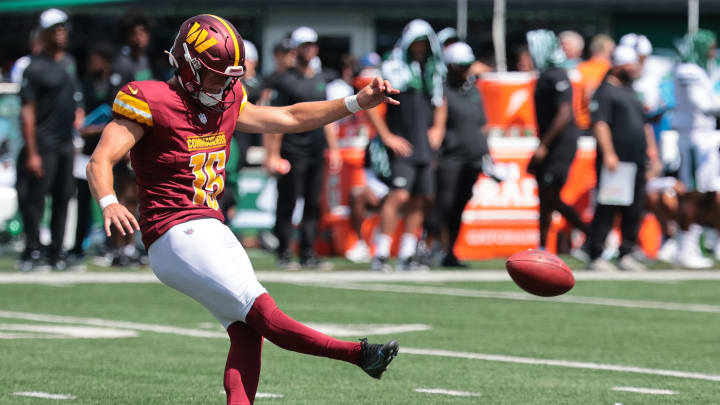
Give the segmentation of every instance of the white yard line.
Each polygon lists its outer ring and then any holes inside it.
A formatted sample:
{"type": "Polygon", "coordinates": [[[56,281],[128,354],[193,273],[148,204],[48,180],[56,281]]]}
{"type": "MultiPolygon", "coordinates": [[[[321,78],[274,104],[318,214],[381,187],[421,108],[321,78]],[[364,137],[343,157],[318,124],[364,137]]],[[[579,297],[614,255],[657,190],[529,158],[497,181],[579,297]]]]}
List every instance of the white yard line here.
{"type": "MultiPolygon", "coordinates": [[[[715,375],[691,372],[645,368],[639,367],[559,360],[539,359],[504,355],[461,352],[443,350],[411,348],[402,347],[400,353],[409,354],[501,362],[574,368],[623,372],[646,374],[714,381],[720,381],[720,375],[715,375]]],[[[226,338],[226,333],[183,328],[153,324],[147,324],[132,322],[106,320],[97,318],[86,318],[6,311],[0,311],[0,318],[20,319],[54,323],[87,325],[109,327],[115,327],[127,329],[194,337],[209,338],[226,338]]]]}
{"type": "Polygon", "coordinates": [[[525,301],[556,302],[579,304],[632,308],[665,310],[710,313],[720,313],[720,306],[705,304],[673,303],[669,302],[620,299],[566,295],[551,298],[539,297],[522,292],[510,292],[479,290],[455,288],[415,286],[388,284],[373,284],[367,283],[349,284],[328,284],[318,283],[311,286],[360,291],[373,291],[412,294],[421,294],[478,298],[501,299],[525,301]]]}
{"type": "Polygon", "coordinates": [[[432,356],[499,362],[533,365],[553,366],[580,369],[598,370],[663,376],[690,379],[704,380],[717,382],[720,381],[720,375],[716,375],[701,373],[670,370],[646,368],[631,366],[617,365],[587,362],[531,358],[492,354],[461,352],[442,350],[429,349],[407,348],[401,347],[400,354],[408,354],[432,356]]]}
{"type": "Polygon", "coordinates": [[[613,391],[637,393],[655,395],[674,395],[678,393],[672,390],[660,389],[645,388],[637,387],[613,387],[612,389],[613,391]]]}
{"type": "MultiPolygon", "coordinates": [[[[256,399],[261,398],[275,399],[279,399],[284,398],[284,395],[282,394],[269,393],[257,392],[255,397],[256,399]]],[[[220,394],[225,395],[226,395],[226,393],[224,390],[220,391],[220,394]]]]}
{"type": "MultiPolygon", "coordinates": [[[[0,311],[0,319],[20,319],[41,322],[57,323],[69,325],[83,325],[103,328],[56,327],[40,325],[0,324],[0,332],[4,330],[30,332],[39,332],[54,333],[54,335],[45,335],[42,337],[127,337],[138,336],[132,331],[144,331],[185,336],[211,338],[227,338],[227,333],[223,330],[207,330],[183,328],[152,324],[122,321],[117,321],[95,318],[89,318],[9,311],[0,311]]],[[[346,337],[387,335],[431,330],[432,326],[425,324],[341,324],[308,322],[305,324],[331,336],[346,337]]],[[[0,338],[18,338],[17,334],[4,336],[1,332],[0,338]]]]}
{"type": "Polygon", "coordinates": [[[59,394],[55,394],[40,392],[14,392],[13,395],[18,396],[30,397],[47,399],[64,400],[73,400],[77,398],[73,395],[59,394]]]}
{"type": "Polygon", "coordinates": [[[284,395],[280,394],[268,393],[257,392],[255,397],[256,399],[259,398],[270,398],[277,399],[284,398],[284,395]]]}
{"type": "Polygon", "coordinates": [[[413,391],[420,393],[443,395],[463,397],[471,397],[480,396],[481,394],[472,392],[462,391],[450,390],[439,388],[415,388],[413,391]]]}
{"type": "Polygon", "coordinates": [[[88,318],[31,313],[8,311],[0,311],[0,318],[29,320],[41,322],[95,326],[126,329],[178,335],[185,336],[211,338],[227,338],[227,333],[223,332],[208,331],[168,326],[153,324],[148,324],[132,322],[107,320],[98,318],[88,318]]]}
{"type": "Polygon", "coordinates": [[[113,328],[70,325],[62,325],[22,324],[18,323],[8,324],[0,324],[0,339],[36,338],[41,339],[75,339],[79,338],[92,339],[111,339],[137,337],[138,333],[136,331],[113,328]]]}
{"type": "MultiPolygon", "coordinates": [[[[259,271],[255,274],[261,282],[305,283],[358,282],[488,282],[511,281],[505,270],[485,270],[483,271],[434,271],[421,273],[405,272],[384,273],[367,271],[305,272],[259,271]]],[[[119,283],[155,283],[159,282],[152,272],[128,272],[43,273],[0,272],[0,284],[49,284],[54,285],[96,283],[106,284],[119,283]]],[[[579,281],[646,281],[661,282],[703,280],[720,280],[720,271],[696,271],[669,270],[638,273],[602,273],[582,271],[574,272],[575,279],[579,281]]]]}

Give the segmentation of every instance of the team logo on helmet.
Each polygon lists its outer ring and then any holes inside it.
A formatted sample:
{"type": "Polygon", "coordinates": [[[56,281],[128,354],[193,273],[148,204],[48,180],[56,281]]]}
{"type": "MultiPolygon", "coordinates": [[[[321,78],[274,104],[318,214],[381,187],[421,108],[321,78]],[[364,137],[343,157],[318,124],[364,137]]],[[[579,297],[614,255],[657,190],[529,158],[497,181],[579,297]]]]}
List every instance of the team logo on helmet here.
{"type": "Polygon", "coordinates": [[[201,29],[200,23],[196,22],[190,29],[185,40],[186,43],[190,44],[194,43],[195,50],[199,53],[202,53],[211,47],[218,43],[217,39],[212,36],[208,38],[208,33],[205,29],[201,29]]]}

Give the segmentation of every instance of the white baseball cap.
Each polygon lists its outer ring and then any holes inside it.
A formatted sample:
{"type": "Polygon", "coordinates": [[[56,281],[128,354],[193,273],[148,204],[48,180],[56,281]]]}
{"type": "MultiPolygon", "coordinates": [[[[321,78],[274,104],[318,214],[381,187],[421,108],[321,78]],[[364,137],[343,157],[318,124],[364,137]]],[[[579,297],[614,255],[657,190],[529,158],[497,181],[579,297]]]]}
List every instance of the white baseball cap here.
{"type": "Polygon", "coordinates": [[[640,56],[648,56],[652,54],[653,48],[651,43],[646,36],[641,34],[630,33],[623,36],[620,40],[620,45],[626,45],[631,47],[635,49],[640,56]]]}
{"type": "Polygon", "coordinates": [[[258,61],[258,53],[257,49],[254,44],[250,41],[244,39],[245,56],[245,60],[258,61]]]}
{"type": "Polygon", "coordinates": [[[630,64],[638,62],[638,53],[634,48],[627,45],[617,45],[613,51],[612,56],[612,66],[618,66],[630,64]]]}
{"type": "Polygon", "coordinates": [[[455,42],[447,47],[443,52],[443,56],[446,64],[450,64],[465,65],[473,63],[475,61],[475,57],[471,48],[467,43],[463,42],[455,42]]]}
{"type": "Polygon", "coordinates": [[[304,26],[296,28],[291,35],[291,40],[298,46],[304,43],[316,43],[318,38],[317,32],[311,28],[304,26]]]}
{"type": "Polygon", "coordinates": [[[51,8],[44,11],[40,16],[39,22],[40,26],[43,30],[50,28],[58,24],[65,24],[68,19],[68,15],[61,10],[55,8],[51,8]]]}
{"type": "Polygon", "coordinates": [[[649,39],[644,35],[639,35],[637,44],[636,49],[639,55],[644,56],[648,56],[652,54],[653,48],[651,43],[649,39]]]}

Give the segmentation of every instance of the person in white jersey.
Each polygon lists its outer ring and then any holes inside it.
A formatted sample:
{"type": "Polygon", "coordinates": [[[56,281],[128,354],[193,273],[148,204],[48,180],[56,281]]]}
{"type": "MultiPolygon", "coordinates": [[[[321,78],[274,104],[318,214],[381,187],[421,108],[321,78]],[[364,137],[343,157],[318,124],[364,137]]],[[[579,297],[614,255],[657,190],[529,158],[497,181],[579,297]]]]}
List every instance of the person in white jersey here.
{"type": "Polygon", "coordinates": [[[710,203],[715,204],[713,197],[720,188],[720,157],[718,151],[718,144],[712,135],[716,128],[716,120],[720,113],[720,99],[713,93],[713,86],[708,73],[709,61],[716,57],[716,35],[708,30],[699,30],[696,34],[687,34],[680,47],[682,62],[675,68],[674,77],[676,105],[671,126],[679,132],[679,146],[681,157],[679,177],[686,187],[687,193],[681,198],[680,229],[678,240],[680,247],[677,261],[682,267],[694,269],[711,267],[714,261],[703,256],[698,243],[702,229],[701,223],[708,218],[710,203]]]}

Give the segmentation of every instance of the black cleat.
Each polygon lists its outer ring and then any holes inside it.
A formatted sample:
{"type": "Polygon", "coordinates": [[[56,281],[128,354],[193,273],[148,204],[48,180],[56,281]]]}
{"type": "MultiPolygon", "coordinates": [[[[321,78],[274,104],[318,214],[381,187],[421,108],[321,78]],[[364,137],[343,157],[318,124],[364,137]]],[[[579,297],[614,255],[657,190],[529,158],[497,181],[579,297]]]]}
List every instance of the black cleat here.
{"type": "Polygon", "coordinates": [[[358,365],[370,376],[377,379],[381,379],[382,375],[387,368],[387,367],[397,355],[399,350],[399,346],[397,342],[393,340],[385,344],[369,344],[366,338],[360,339],[362,347],[361,359],[358,365]]]}

